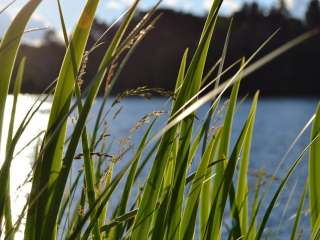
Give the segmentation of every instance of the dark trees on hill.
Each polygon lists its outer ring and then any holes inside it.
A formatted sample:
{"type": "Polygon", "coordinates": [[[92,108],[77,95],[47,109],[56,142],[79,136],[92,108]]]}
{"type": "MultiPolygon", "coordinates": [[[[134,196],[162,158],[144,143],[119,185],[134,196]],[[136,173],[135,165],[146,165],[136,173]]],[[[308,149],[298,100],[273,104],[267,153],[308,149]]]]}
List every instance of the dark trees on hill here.
{"type": "MultiPolygon", "coordinates": [[[[194,51],[204,23],[204,19],[190,15],[167,10],[158,10],[164,13],[162,17],[151,32],[147,36],[138,48],[125,68],[113,92],[117,92],[144,85],[169,89],[174,87],[181,57],[185,49],[189,48],[191,53],[194,51]]],[[[261,10],[257,4],[245,4],[240,11],[234,13],[231,40],[229,45],[226,66],[236,60],[244,56],[248,58],[273,32],[280,28],[280,31],[259,55],[258,58],[271,51],[314,26],[318,26],[320,17],[319,1],[311,1],[306,16],[306,25],[303,21],[291,18],[285,8],[280,4],[278,8],[273,8],[266,16],[261,10]]],[[[282,56],[255,73],[242,83],[242,93],[252,92],[260,88],[263,95],[320,95],[320,74],[319,61],[320,53],[319,36],[304,43],[298,47],[282,56]]],[[[62,61],[65,48],[61,43],[57,42],[53,35],[49,33],[41,47],[22,46],[20,56],[25,55],[28,59],[26,77],[23,87],[24,92],[40,92],[57,77],[60,65],[62,61]]],[[[226,33],[230,23],[230,18],[220,16],[209,55],[208,69],[220,57],[225,40],[226,33]]],[[[86,85],[95,73],[99,62],[114,32],[113,29],[103,40],[104,44],[90,55],[86,70],[86,85]]],[[[89,42],[89,47],[104,32],[108,25],[95,20],[89,42]]],[[[137,20],[143,15],[138,13],[137,20]]]]}
{"type": "Polygon", "coordinates": [[[318,0],[311,0],[307,9],[306,16],[306,21],[309,27],[320,27],[320,4],[318,0]]]}

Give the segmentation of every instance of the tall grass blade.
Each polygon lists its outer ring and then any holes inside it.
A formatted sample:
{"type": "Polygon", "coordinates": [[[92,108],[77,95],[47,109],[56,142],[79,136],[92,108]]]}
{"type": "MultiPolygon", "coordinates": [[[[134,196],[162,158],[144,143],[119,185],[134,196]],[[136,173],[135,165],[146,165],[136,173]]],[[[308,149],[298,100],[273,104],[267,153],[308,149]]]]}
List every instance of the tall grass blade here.
{"type": "MultiPolygon", "coordinates": [[[[317,220],[320,215],[320,192],[319,185],[320,177],[319,173],[320,169],[320,155],[319,151],[320,145],[320,141],[318,140],[314,142],[310,148],[309,172],[309,187],[310,205],[310,209],[311,225],[313,229],[316,227],[315,224],[317,220]]],[[[312,140],[319,134],[320,130],[320,104],[317,108],[316,115],[313,124],[311,135],[311,140],[312,140]]]]}
{"type": "MultiPolygon", "coordinates": [[[[11,162],[14,156],[13,155],[11,150],[10,152],[12,138],[13,138],[14,125],[17,105],[18,96],[20,92],[22,83],[25,66],[26,59],[24,58],[23,58],[20,63],[14,85],[14,96],[10,120],[6,146],[6,157],[5,162],[11,162]]],[[[13,227],[12,223],[11,208],[10,184],[10,169],[7,174],[8,174],[5,181],[1,183],[7,185],[7,187],[5,193],[5,203],[4,201],[5,207],[5,216],[6,236],[7,234],[13,227]]],[[[13,239],[13,236],[9,236],[8,239],[13,239]]],[[[1,197],[0,195],[0,199],[2,198],[2,195],[1,197]]],[[[0,203],[1,204],[2,204],[1,200],[0,203]]],[[[0,194],[1,195],[4,193],[0,194]]],[[[1,215],[0,218],[1,220],[1,215]]]]}
{"type": "MultiPolygon", "coordinates": [[[[164,136],[159,147],[158,153],[144,189],[141,205],[138,212],[133,229],[132,239],[137,239],[142,237],[146,238],[148,234],[150,225],[150,219],[156,206],[156,200],[160,191],[161,183],[165,174],[165,170],[167,165],[167,159],[170,154],[171,144],[168,143],[172,141],[175,133],[174,129],[164,136]]],[[[173,114],[191,97],[200,89],[201,82],[205,63],[215,24],[217,14],[221,1],[215,1],[213,5],[205,25],[203,33],[197,49],[186,74],[184,81],[173,107],[172,114],[173,114]]],[[[172,237],[177,237],[181,216],[181,210],[184,184],[179,184],[180,181],[185,181],[186,168],[185,159],[187,161],[188,147],[185,147],[175,162],[179,165],[174,166],[175,174],[173,189],[174,196],[169,198],[170,200],[170,216],[166,216],[169,221],[167,224],[169,228],[168,233],[169,238],[172,237]]],[[[185,142],[186,146],[188,146],[190,141],[192,131],[190,131],[193,121],[191,117],[181,128],[181,135],[185,142]]]]}
{"type": "MultiPolygon", "coordinates": [[[[247,175],[248,177],[248,171],[250,159],[250,155],[252,138],[254,126],[252,123],[249,130],[248,135],[245,141],[244,146],[242,158],[240,162],[240,169],[238,179],[237,191],[236,196],[236,203],[239,210],[242,235],[246,235],[248,228],[248,192],[249,194],[248,180],[247,175]]],[[[250,116],[252,114],[254,115],[256,111],[257,106],[258,96],[259,93],[257,93],[254,98],[251,108],[250,112],[250,116]]]]}
{"type": "MultiPolygon", "coordinates": [[[[85,183],[87,192],[87,196],[89,201],[89,208],[94,204],[96,196],[95,186],[96,182],[94,171],[93,158],[92,160],[89,144],[88,136],[86,127],[84,129],[81,138],[82,142],[82,146],[84,162],[85,183]]],[[[73,48],[70,48],[71,54],[73,69],[74,76],[76,80],[75,87],[75,94],[78,100],[78,111],[81,112],[82,108],[81,91],[79,86],[78,81],[80,81],[77,70],[77,64],[75,58],[75,53],[73,52],[73,48]]],[[[61,26],[62,26],[63,34],[66,46],[70,45],[69,44],[69,40],[67,34],[66,27],[63,14],[61,5],[59,0],[57,0],[60,18],[61,26]]],[[[93,236],[95,240],[101,239],[100,235],[99,224],[97,223],[94,228],[93,236]]],[[[80,68],[82,68],[84,63],[82,61],[80,68]]]]}
{"type": "MultiPolygon", "coordinates": [[[[231,134],[234,114],[235,113],[236,105],[240,83],[240,78],[233,87],[230,98],[229,104],[223,124],[223,129],[221,135],[221,139],[220,148],[218,151],[218,159],[228,159],[231,134]]],[[[213,188],[213,199],[220,198],[220,194],[224,191],[220,191],[220,187],[223,181],[223,177],[225,169],[225,162],[220,162],[222,163],[217,164],[215,170],[215,176],[213,188]]],[[[220,239],[220,228],[221,224],[220,219],[222,219],[223,211],[224,210],[219,207],[215,210],[217,215],[215,219],[216,222],[211,226],[212,235],[214,239],[220,239]]],[[[217,206],[220,206],[219,202],[217,206]]]]}
{"type": "Polygon", "coordinates": [[[220,239],[220,233],[222,221],[223,214],[226,204],[229,193],[233,183],[233,177],[239,157],[243,149],[245,140],[247,137],[250,127],[253,123],[253,113],[247,117],[248,118],[236,143],[229,160],[224,168],[223,172],[222,181],[220,181],[220,186],[218,186],[219,191],[214,196],[214,197],[207,223],[204,236],[201,237],[204,239],[220,239]],[[214,228],[214,223],[218,223],[220,226],[214,228]],[[218,229],[218,232],[214,232],[213,229],[218,229]]]}
{"type": "Polygon", "coordinates": [[[188,195],[185,209],[183,215],[180,233],[181,239],[193,239],[194,229],[196,225],[196,220],[199,203],[200,196],[203,186],[207,180],[206,180],[208,169],[209,162],[213,159],[214,151],[219,142],[220,136],[221,131],[218,131],[211,139],[204,153],[200,162],[194,178],[191,185],[190,190],[188,195]]]}
{"type": "Polygon", "coordinates": [[[61,169],[62,163],[61,159],[63,152],[65,136],[67,125],[65,120],[54,137],[52,133],[61,117],[68,113],[75,84],[74,67],[78,70],[80,66],[85,48],[98,4],[100,0],[94,0],[87,3],[79,20],[67,50],[59,75],[49,118],[47,130],[44,140],[45,145],[52,136],[53,138],[51,144],[44,149],[36,169],[31,194],[31,200],[46,184],[48,185],[39,199],[37,203],[33,208],[29,208],[28,217],[25,234],[25,239],[32,239],[43,234],[47,234],[54,239],[54,234],[49,234],[57,230],[54,225],[47,229],[43,228],[43,219],[53,218],[52,221],[57,218],[48,215],[52,199],[52,191],[56,185],[55,182],[61,169]],[[72,60],[75,60],[75,67],[72,60]]]}
{"type": "MultiPolygon", "coordinates": [[[[50,206],[48,214],[54,217],[59,208],[59,207],[63,193],[63,190],[66,183],[73,160],[77,148],[78,142],[85,126],[85,124],[91,108],[96,97],[99,89],[103,80],[108,67],[121,49],[118,49],[120,43],[136,9],[137,3],[139,2],[135,2],[128,13],[127,17],[120,27],[107,51],[96,75],[90,88],[78,120],[73,131],[63,162],[64,168],[62,168],[57,179],[56,186],[60,186],[54,189],[53,196],[54,201],[50,206]]],[[[54,218],[49,218],[51,219],[47,219],[45,226],[46,231],[50,231],[50,230],[54,224],[54,218]]]]}
{"type": "Polygon", "coordinates": [[[0,75],[0,141],[1,143],[2,129],[5,106],[9,87],[12,73],[15,63],[17,53],[20,43],[23,34],[28,21],[35,10],[41,1],[42,0],[31,0],[26,4],[16,16],[9,27],[4,36],[0,44],[0,64],[1,68],[0,75]]]}

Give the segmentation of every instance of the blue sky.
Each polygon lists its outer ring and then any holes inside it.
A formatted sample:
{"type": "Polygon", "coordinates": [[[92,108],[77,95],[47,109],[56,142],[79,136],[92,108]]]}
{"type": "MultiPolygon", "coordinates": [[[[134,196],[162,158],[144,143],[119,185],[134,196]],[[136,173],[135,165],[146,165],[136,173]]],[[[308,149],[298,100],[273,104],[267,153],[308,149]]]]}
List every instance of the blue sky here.
{"type": "MultiPolygon", "coordinates": [[[[56,3],[56,0],[43,0],[43,1],[35,14],[29,26],[32,27],[40,27],[45,26],[54,28],[58,33],[60,30],[59,21],[56,3]]],[[[163,0],[163,6],[186,12],[190,12],[194,14],[202,15],[206,13],[211,4],[212,0],[163,0]]],[[[97,16],[104,21],[111,21],[121,14],[134,0],[102,0],[98,9],[97,16]]],[[[71,31],[81,12],[81,10],[85,4],[86,0],[61,0],[61,1],[67,24],[68,31],[71,31]]],[[[9,19],[13,17],[17,12],[28,0],[17,0],[6,12],[4,16],[0,16],[0,36],[5,28],[9,19]]],[[[286,0],[287,4],[293,15],[298,16],[302,16],[305,10],[304,7],[309,0],[286,0]]],[[[222,14],[229,14],[236,10],[245,2],[251,2],[254,0],[224,0],[224,1],[221,11],[222,14]]],[[[258,0],[259,4],[267,9],[271,6],[277,4],[278,0],[258,0]]],[[[140,7],[142,9],[147,9],[157,2],[157,0],[141,0],[140,7]]],[[[11,2],[11,0],[0,0],[0,8],[11,2]]],[[[35,39],[39,34],[33,34],[35,39]]]]}

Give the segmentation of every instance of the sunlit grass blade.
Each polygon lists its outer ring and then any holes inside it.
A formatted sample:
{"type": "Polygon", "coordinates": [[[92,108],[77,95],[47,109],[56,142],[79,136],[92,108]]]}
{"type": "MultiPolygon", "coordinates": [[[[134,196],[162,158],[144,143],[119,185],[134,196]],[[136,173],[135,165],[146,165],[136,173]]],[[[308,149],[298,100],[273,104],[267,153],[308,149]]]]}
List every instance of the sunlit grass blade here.
{"type": "Polygon", "coordinates": [[[0,75],[0,143],[1,141],[3,120],[4,116],[4,112],[8,91],[12,74],[14,68],[15,62],[16,57],[22,36],[25,30],[25,28],[31,16],[41,1],[42,0],[32,0],[28,2],[16,16],[9,27],[4,36],[0,44],[0,64],[1,68],[0,75]]]}
{"type": "MultiPolygon", "coordinates": [[[[96,181],[95,177],[94,170],[93,158],[91,157],[88,136],[86,127],[85,126],[81,137],[83,154],[84,162],[85,183],[86,185],[87,195],[89,202],[89,208],[94,204],[96,198],[96,194],[95,187],[96,181]]],[[[75,79],[75,94],[78,100],[78,111],[80,112],[82,111],[82,107],[81,92],[80,87],[78,83],[80,80],[78,75],[77,65],[75,57],[75,53],[73,52],[73,48],[70,48],[74,75],[75,79]]],[[[66,27],[63,14],[61,5],[59,0],[57,0],[59,12],[60,20],[63,32],[63,34],[66,46],[70,45],[69,44],[69,40],[67,34],[66,27]]],[[[93,235],[94,239],[99,240],[100,238],[99,224],[98,223],[94,226],[93,235]]],[[[83,68],[83,64],[87,64],[82,62],[80,68],[83,68]]],[[[87,55],[84,59],[88,57],[87,55]]]]}
{"type": "MultiPolygon", "coordinates": [[[[172,194],[168,199],[170,204],[167,211],[169,215],[166,216],[168,230],[167,234],[168,238],[179,238],[179,227],[181,220],[182,205],[184,188],[185,188],[185,178],[188,165],[186,161],[188,160],[189,147],[192,133],[193,117],[192,115],[189,119],[182,123],[179,133],[182,139],[181,143],[184,147],[178,149],[177,159],[174,159],[173,165],[174,173],[174,178],[172,188],[172,194]]],[[[172,108],[172,114],[173,114],[200,89],[206,60],[214,29],[218,10],[221,4],[221,1],[214,1],[205,25],[202,36],[187,71],[181,88],[172,108]]],[[[174,135],[175,131],[173,131],[163,138],[155,161],[161,161],[159,168],[154,164],[150,175],[145,186],[142,201],[142,207],[140,207],[137,215],[136,222],[139,226],[133,229],[133,239],[135,239],[139,236],[147,236],[149,230],[150,222],[148,219],[156,204],[156,198],[160,190],[162,176],[164,176],[167,163],[167,159],[170,154],[168,147],[165,147],[171,140],[174,135]],[[150,189],[150,181],[155,183],[155,189],[150,189]],[[139,223],[142,218],[143,222],[139,223]],[[158,172],[156,177],[156,172],[158,172]]]]}
{"type": "MultiPolygon", "coordinates": [[[[215,87],[216,89],[219,85],[220,79],[222,75],[223,70],[229,44],[231,31],[232,23],[232,19],[231,21],[228,30],[226,38],[222,52],[221,61],[218,61],[217,63],[219,67],[217,77],[215,81],[215,87]]],[[[211,120],[216,108],[219,104],[219,99],[216,99],[218,100],[212,102],[212,106],[209,111],[208,115],[205,121],[205,132],[203,140],[202,153],[204,153],[204,149],[206,148],[208,133],[211,120]]],[[[202,82],[206,82],[206,77],[211,75],[207,75],[203,80],[202,82]]],[[[210,73],[211,72],[207,73],[210,74],[210,73]]]]}
{"type": "MultiPolygon", "coordinates": [[[[320,167],[320,153],[319,155],[320,141],[318,140],[314,142],[310,148],[309,172],[309,187],[310,205],[310,209],[311,225],[313,229],[316,227],[315,224],[317,220],[317,219],[320,215],[320,192],[319,185],[320,179],[319,175],[320,167]]],[[[320,130],[320,104],[317,109],[315,118],[313,124],[311,136],[311,140],[312,140],[319,134],[320,130]]]]}
{"type": "Polygon", "coordinates": [[[20,93],[23,77],[26,62],[26,58],[23,58],[20,63],[17,74],[16,79],[14,84],[13,97],[13,103],[11,113],[10,122],[8,130],[7,141],[7,149],[8,149],[11,143],[13,136],[14,127],[16,111],[17,107],[18,96],[20,93]]]}
{"type": "MultiPolygon", "coordinates": [[[[238,179],[237,191],[236,196],[236,203],[239,210],[242,235],[246,234],[248,229],[247,224],[248,226],[248,195],[249,191],[248,182],[248,173],[250,158],[251,145],[254,126],[252,123],[249,130],[248,135],[245,141],[244,146],[242,158],[240,162],[240,169],[238,179]]],[[[251,108],[250,112],[250,116],[251,114],[255,117],[256,110],[257,106],[258,97],[258,93],[257,93],[254,98],[251,108]]]]}
{"type": "Polygon", "coordinates": [[[184,81],[187,64],[187,60],[189,51],[187,48],[184,52],[180,65],[180,66],[176,83],[175,89],[175,93],[174,94],[176,98],[179,94],[179,93],[184,81]]]}
{"type": "MultiPolygon", "coordinates": [[[[170,151],[169,160],[167,164],[162,183],[161,182],[160,193],[161,194],[158,198],[161,203],[160,205],[153,214],[153,219],[152,224],[150,228],[150,231],[152,235],[152,239],[156,239],[160,237],[162,232],[165,232],[166,227],[167,227],[165,223],[166,219],[166,215],[168,207],[170,196],[170,191],[174,176],[175,158],[176,160],[178,152],[179,146],[179,138],[178,132],[172,140],[172,144],[170,144],[170,151]]],[[[173,101],[171,106],[174,106],[175,102],[179,95],[181,87],[183,86],[187,64],[188,53],[188,49],[186,49],[183,54],[178,73],[173,101]]],[[[162,235],[162,238],[165,238],[165,235],[162,235]]],[[[179,128],[177,132],[181,129],[179,128]]]]}
{"type": "Polygon", "coordinates": [[[315,223],[315,227],[312,231],[310,239],[314,240],[318,240],[320,237],[320,216],[319,216],[315,223]]]}
{"type": "MultiPolygon", "coordinates": [[[[47,229],[42,228],[44,227],[43,219],[49,219],[48,214],[52,198],[52,190],[54,189],[55,183],[61,169],[62,162],[61,159],[63,152],[67,122],[64,120],[58,131],[50,145],[45,148],[42,154],[41,159],[37,165],[34,176],[34,179],[31,194],[31,199],[48,183],[48,188],[43,193],[35,207],[29,209],[28,214],[28,219],[26,227],[25,236],[26,239],[32,239],[43,234],[48,234],[54,238],[54,234],[50,234],[56,231],[54,225],[47,229]]],[[[73,59],[75,61],[76,67],[74,68],[79,69],[92,24],[94,19],[95,13],[99,0],[94,0],[87,3],[79,20],[74,32],[66,53],[59,75],[49,118],[47,131],[44,140],[45,145],[52,136],[52,131],[56,129],[56,125],[61,117],[68,113],[75,82],[73,59]]],[[[54,220],[57,218],[52,216],[51,215],[50,220],[54,220]]]]}
{"type": "MultiPolygon", "coordinates": [[[[233,122],[236,106],[239,88],[240,86],[240,78],[235,84],[232,89],[229,103],[225,118],[223,124],[223,129],[221,135],[221,140],[220,147],[218,151],[218,159],[224,159],[222,158],[228,159],[229,152],[229,148],[231,136],[233,122]]],[[[225,162],[220,162],[222,163],[217,164],[215,168],[215,176],[213,188],[213,194],[212,192],[213,199],[218,198],[223,191],[220,191],[220,187],[223,181],[223,177],[225,169],[225,162]]],[[[213,224],[211,229],[214,239],[220,239],[220,228],[221,224],[220,220],[222,219],[223,213],[223,209],[220,208],[220,203],[216,210],[217,217],[215,217],[215,221],[218,221],[213,224]]]]}
{"type": "Polygon", "coordinates": [[[194,234],[194,229],[196,225],[196,220],[199,203],[200,196],[203,186],[207,180],[206,178],[208,174],[208,169],[208,165],[211,159],[213,159],[212,155],[214,155],[213,149],[214,151],[219,142],[220,136],[221,131],[219,131],[212,136],[210,141],[206,149],[198,166],[195,177],[193,178],[192,182],[186,202],[186,206],[183,213],[182,222],[180,229],[180,233],[181,239],[192,239],[194,234]]]}
{"type": "MultiPolygon", "coordinates": [[[[278,200],[289,179],[304,157],[309,152],[309,176],[296,211],[297,215],[292,227],[291,240],[299,238],[298,228],[308,192],[310,197],[311,219],[311,239],[320,239],[320,192],[317,185],[320,180],[318,176],[319,161],[320,104],[316,113],[303,128],[280,161],[280,166],[298,140],[313,122],[311,141],[287,171],[272,195],[270,186],[274,181],[271,175],[269,189],[260,193],[267,178],[261,173],[254,195],[250,193],[251,181],[249,167],[255,118],[259,93],[254,96],[247,118],[238,137],[233,142],[234,117],[237,111],[240,81],[282,54],[319,33],[319,29],[312,30],[290,41],[254,62],[256,57],[278,32],[276,31],[260,45],[246,61],[240,59],[225,67],[228,46],[231,36],[231,23],[228,31],[221,58],[210,68],[207,60],[215,29],[222,0],[214,0],[197,46],[190,52],[184,50],[174,91],[164,107],[172,100],[167,122],[149,139],[156,120],[145,130],[138,143],[131,132],[126,141],[140,144],[134,152],[130,150],[133,145],[129,144],[119,150],[108,140],[116,137],[117,123],[111,124],[108,117],[122,97],[116,98],[110,108],[107,103],[110,92],[137,47],[162,15],[155,16],[161,0],[139,21],[133,20],[140,0],[135,0],[130,8],[121,15],[122,20],[118,25],[112,24],[86,52],[86,46],[91,33],[95,39],[96,33],[91,31],[100,0],[87,1],[73,33],[69,38],[60,0],[56,0],[66,49],[58,77],[48,89],[48,95],[38,98],[24,117],[19,126],[15,126],[17,100],[20,89],[25,60],[19,65],[14,89],[13,108],[10,121],[4,163],[0,170],[0,228],[6,226],[5,239],[14,239],[17,231],[25,227],[24,238],[28,240],[39,239],[92,239],[169,240],[173,239],[182,240],[261,239],[275,233],[268,223],[272,214],[278,214],[278,200]],[[32,187],[25,206],[14,225],[11,218],[10,181],[11,162],[19,153],[15,149],[36,113],[42,114],[40,107],[54,93],[52,104],[44,136],[38,135],[28,137],[30,141],[22,149],[31,149],[34,139],[40,139],[36,147],[31,170],[21,186],[31,183],[32,187]],[[103,48],[98,68],[82,92],[80,84],[93,52],[103,48]],[[219,103],[229,88],[232,94],[225,104],[219,103]],[[97,102],[98,94],[104,86],[104,97],[97,102]],[[88,118],[94,113],[93,132],[88,118]],[[221,81],[225,76],[230,73],[232,78],[221,81]],[[206,113],[203,118],[201,107],[206,107],[206,113]],[[73,171],[82,167],[79,173],[73,171]],[[71,117],[72,124],[68,124],[71,117]]],[[[4,110],[17,52],[26,24],[41,0],[29,0],[13,21],[0,45],[0,66],[5,69],[0,74],[0,136],[3,131],[4,110]]],[[[289,198],[280,219],[280,226],[290,203],[289,198]]],[[[142,121],[152,119],[150,114],[142,121]]],[[[114,114],[114,120],[120,111],[114,114]]]]}
{"type": "Polygon", "coordinates": [[[235,239],[244,238],[247,232],[248,214],[248,196],[249,192],[248,181],[248,172],[249,158],[251,147],[252,136],[256,112],[258,98],[259,92],[257,92],[254,97],[250,111],[248,116],[252,116],[252,121],[249,126],[247,135],[245,139],[242,154],[242,158],[238,161],[240,161],[240,172],[238,176],[238,189],[237,193],[233,184],[230,185],[229,197],[230,207],[230,215],[231,227],[229,230],[229,238],[235,239]],[[239,186],[242,181],[243,185],[243,191],[239,191],[239,186]],[[241,174],[244,179],[240,179],[241,174]],[[242,201],[238,201],[241,197],[242,201]],[[245,228],[245,230],[242,229],[245,228]]]}
{"type": "Polygon", "coordinates": [[[248,118],[234,147],[231,156],[223,170],[223,174],[220,182],[220,186],[218,186],[219,191],[215,194],[212,205],[210,211],[204,235],[201,237],[204,239],[220,239],[220,234],[223,215],[230,189],[233,183],[233,177],[237,164],[240,155],[243,150],[245,140],[247,137],[250,128],[253,123],[253,113],[247,117],[248,118]],[[214,224],[219,224],[219,226],[215,228],[214,224]],[[217,229],[218,232],[214,232],[213,229],[217,229]]]}
{"type": "MultiPolygon", "coordinates": [[[[142,196],[141,202],[140,209],[147,208],[143,211],[138,211],[137,217],[135,218],[133,227],[132,228],[133,233],[133,237],[138,239],[142,235],[146,238],[149,231],[149,227],[151,223],[152,215],[155,211],[155,202],[157,198],[160,191],[162,179],[166,166],[166,162],[160,160],[163,156],[167,156],[163,159],[166,160],[169,156],[168,142],[172,139],[174,139],[174,131],[172,131],[161,139],[160,143],[154,146],[148,156],[151,156],[156,149],[157,151],[154,164],[150,173],[144,190],[142,196]],[[156,188],[148,186],[150,184],[156,183],[156,188]],[[146,215],[146,211],[149,211],[150,213],[146,215]]],[[[185,70],[187,57],[187,52],[183,55],[181,62],[178,76],[179,82],[182,82],[185,70]]],[[[143,161],[143,165],[139,168],[142,169],[147,161],[143,161]]],[[[170,150],[172,147],[172,143],[169,146],[170,150]]],[[[141,172],[139,169],[137,175],[141,172]]]]}
{"type": "MultiPolygon", "coordinates": [[[[6,158],[5,162],[11,162],[13,158],[13,154],[10,150],[11,146],[11,140],[12,142],[14,128],[16,111],[17,105],[18,96],[20,92],[22,83],[25,65],[26,60],[27,59],[23,58],[20,63],[14,85],[14,96],[9,126],[7,138],[6,149],[6,158]]],[[[5,203],[4,201],[5,207],[5,217],[6,235],[13,227],[12,223],[11,208],[10,184],[10,169],[7,174],[6,181],[6,182],[1,183],[7,185],[5,193],[5,203]]],[[[13,239],[13,236],[9,236],[8,239],[13,239]]],[[[1,200],[3,197],[1,192],[0,197],[1,200]]],[[[2,201],[0,200],[0,205],[1,203],[2,205],[2,201]]],[[[0,218],[1,220],[1,215],[0,218]]]]}
{"type": "MultiPolygon", "coordinates": [[[[50,206],[48,214],[54,216],[59,209],[61,199],[63,194],[64,186],[65,186],[77,147],[78,143],[86,123],[87,118],[89,113],[105,75],[107,69],[118,53],[122,49],[118,49],[119,45],[124,34],[131,20],[136,8],[138,2],[135,2],[128,13],[127,17],[120,27],[108,49],[101,64],[90,88],[78,120],[73,130],[69,144],[67,148],[65,156],[63,160],[64,169],[62,168],[57,179],[56,186],[53,192],[53,199],[56,199],[50,206]]],[[[46,231],[51,231],[52,227],[55,223],[54,222],[54,218],[48,218],[46,222],[45,227],[46,231]]]]}

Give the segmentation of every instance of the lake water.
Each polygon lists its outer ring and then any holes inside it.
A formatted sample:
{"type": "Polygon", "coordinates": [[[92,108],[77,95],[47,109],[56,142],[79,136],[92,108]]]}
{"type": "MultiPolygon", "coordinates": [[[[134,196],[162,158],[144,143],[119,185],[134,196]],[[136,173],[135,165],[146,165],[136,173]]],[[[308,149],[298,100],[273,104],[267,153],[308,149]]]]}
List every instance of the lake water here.
{"type": "MultiPolygon", "coordinates": [[[[252,151],[250,168],[250,172],[253,177],[250,177],[250,186],[254,188],[255,176],[262,170],[266,173],[271,175],[276,174],[277,179],[283,177],[289,167],[308,143],[309,137],[309,130],[301,137],[292,151],[285,160],[278,173],[274,172],[286,151],[297,135],[311,117],[316,109],[317,101],[313,99],[291,98],[268,98],[259,100],[252,147],[252,151]]],[[[134,134],[130,132],[133,126],[144,116],[148,113],[161,110],[168,111],[170,104],[166,99],[159,99],[149,100],[134,98],[130,98],[122,101],[114,107],[107,118],[107,127],[111,135],[110,140],[115,147],[111,149],[111,152],[116,153],[120,151],[119,143],[124,142],[120,139],[125,139],[132,134],[131,141],[134,144],[136,140],[141,138],[145,128],[137,130],[134,134]]],[[[289,236],[294,219],[293,214],[297,207],[300,195],[302,191],[307,174],[308,169],[306,160],[304,160],[290,179],[290,180],[277,206],[277,210],[273,212],[269,225],[270,231],[275,233],[279,230],[281,234],[276,234],[280,238],[285,239],[289,236]],[[291,199],[290,204],[287,204],[288,199],[291,199]]],[[[12,165],[11,177],[11,190],[13,198],[13,214],[15,218],[18,216],[24,204],[25,197],[30,189],[30,184],[25,184],[21,187],[31,169],[31,164],[34,154],[35,143],[34,143],[15,158],[12,165]]],[[[20,149],[39,132],[46,128],[47,120],[50,108],[50,99],[41,108],[35,116],[18,145],[16,150],[20,149]]],[[[245,101],[240,107],[235,119],[233,137],[233,142],[238,135],[242,127],[250,107],[250,101],[245,101]]],[[[23,95],[19,98],[17,114],[17,122],[20,122],[35,99],[35,96],[23,95]]],[[[89,118],[89,125],[93,125],[101,100],[98,100],[89,118]]],[[[299,225],[304,228],[304,233],[308,232],[308,212],[307,208],[302,218],[302,223],[299,225]]],[[[5,124],[8,124],[11,109],[12,97],[9,96],[6,112],[5,124]]],[[[165,124],[166,114],[157,122],[157,127],[160,128],[165,124]]],[[[267,195],[267,201],[268,203],[276,187],[271,187],[270,191],[267,195]]],[[[206,110],[201,108],[198,114],[199,118],[198,122],[201,122],[201,116],[204,116],[206,110]]],[[[74,168],[75,171],[81,164],[79,160],[74,168]]],[[[280,181],[275,181],[274,186],[278,185],[280,181]]],[[[22,233],[20,233],[17,239],[22,238],[22,233]]],[[[1,143],[5,142],[5,135],[1,143]]],[[[70,118],[70,124],[72,124],[72,118],[70,118]]]]}

